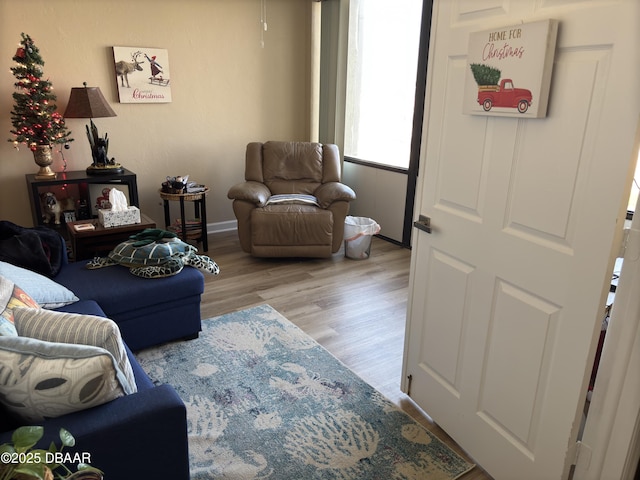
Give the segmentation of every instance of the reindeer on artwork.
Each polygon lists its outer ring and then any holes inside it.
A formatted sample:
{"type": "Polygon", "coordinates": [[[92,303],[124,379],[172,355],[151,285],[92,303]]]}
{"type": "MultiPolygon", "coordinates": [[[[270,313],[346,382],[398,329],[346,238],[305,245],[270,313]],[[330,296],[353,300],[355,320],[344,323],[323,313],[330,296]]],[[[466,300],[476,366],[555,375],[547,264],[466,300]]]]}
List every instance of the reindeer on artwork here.
{"type": "Polygon", "coordinates": [[[143,70],[140,65],[145,62],[137,60],[142,55],[142,51],[138,51],[131,54],[132,62],[119,61],[115,63],[115,68],[117,76],[121,78],[121,83],[122,87],[125,87],[125,79],[127,84],[126,87],[130,88],[128,80],[128,74],[143,70]]]}

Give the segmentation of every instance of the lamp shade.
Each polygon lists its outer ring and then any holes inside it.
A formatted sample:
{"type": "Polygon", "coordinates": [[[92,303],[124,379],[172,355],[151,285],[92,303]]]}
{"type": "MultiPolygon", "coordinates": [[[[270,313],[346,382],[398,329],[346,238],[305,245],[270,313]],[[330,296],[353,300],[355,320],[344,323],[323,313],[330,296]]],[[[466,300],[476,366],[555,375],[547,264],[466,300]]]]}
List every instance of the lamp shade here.
{"type": "Polygon", "coordinates": [[[85,82],[84,87],[76,87],[72,88],[68,104],[63,116],[66,118],[89,118],[112,117],[117,115],[109,105],[98,87],[87,87],[85,82]]]}

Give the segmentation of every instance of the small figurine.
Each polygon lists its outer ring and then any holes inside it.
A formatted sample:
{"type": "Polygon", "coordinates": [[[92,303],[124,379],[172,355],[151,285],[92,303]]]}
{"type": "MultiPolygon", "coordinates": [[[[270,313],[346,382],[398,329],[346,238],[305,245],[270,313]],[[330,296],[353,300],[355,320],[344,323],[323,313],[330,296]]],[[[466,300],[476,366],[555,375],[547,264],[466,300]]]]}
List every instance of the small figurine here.
{"type": "Polygon", "coordinates": [[[41,195],[41,203],[43,210],[43,218],[46,223],[50,223],[53,218],[56,225],[60,225],[61,221],[60,220],[61,214],[65,211],[75,211],[75,207],[73,199],[69,197],[59,202],[57,198],[53,192],[47,192],[41,195]]]}
{"type": "Polygon", "coordinates": [[[86,126],[86,131],[92,153],[93,163],[88,167],[87,172],[91,174],[98,173],[122,173],[124,170],[122,166],[114,160],[115,158],[108,159],[109,142],[108,135],[105,133],[104,137],[100,137],[97,128],[91,119],[89,128],[89,125],[86,126]]]}
{"type": "Polygon", "coordinates": [[[99,137],[98,131],[94,123],[91,120],[91,128],[87,127],[87,135],[91,147],[94,166],[105,167],[109,164],[114,164],[115,160],[113,159],[109,160],[107,154],[108,154],[109,142],[107,133],[104,137],[99,137]]]}
{"type": "Polygon", "coordinates": [[[61,208],[54,193],[50,192],[47,192],[41,195],[41,202],[43,210],[43,216],[45,223],[51,223],[52,218],[55,218],[55,224],[58,225],[60,224],[60,220],[61,208]]]}

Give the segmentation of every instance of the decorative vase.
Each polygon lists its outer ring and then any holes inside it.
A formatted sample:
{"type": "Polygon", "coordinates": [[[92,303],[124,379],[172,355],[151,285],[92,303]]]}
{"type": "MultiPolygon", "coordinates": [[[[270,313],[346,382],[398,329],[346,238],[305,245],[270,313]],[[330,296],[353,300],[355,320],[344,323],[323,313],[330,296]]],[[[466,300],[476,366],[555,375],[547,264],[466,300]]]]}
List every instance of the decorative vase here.
{"type": "Polygon", "coordinates": [[[52,150],[51,146],[47,145],[38,145],[33,152],[35,162],[40,168],[34,177],[37,179],[52,179],[56,177],[56,173],[51,170],[50,166],[53,162],[52,155],[52,150]]]}

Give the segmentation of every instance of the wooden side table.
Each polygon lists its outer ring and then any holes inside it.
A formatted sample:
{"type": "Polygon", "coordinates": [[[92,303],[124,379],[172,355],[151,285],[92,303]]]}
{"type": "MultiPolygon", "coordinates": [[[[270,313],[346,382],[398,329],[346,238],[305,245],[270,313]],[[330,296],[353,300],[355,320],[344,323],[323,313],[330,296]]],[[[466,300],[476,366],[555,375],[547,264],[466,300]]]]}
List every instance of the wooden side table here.
{"type": "Polygon", "coordinates": [[[147,228],[156,228],[156,224],[152,219],[141,213],[141,223],[122,226],[104,228],[97,219],[75,221],[66,223],[75,260],[91,259],[96,256],[104,256],[122,241],[126,240],[132,235],[140,232],[147,228]],[[76,230],[75,225],[81,225],[83,224],[90,224],[94,226],[94,229],[86,230],[76,230]]]}
{"type": "Polygon", "coordinates": [[[171,225],[169,201],[178,201],[180,208],[180,230],[177,232],[183,241],[193,240],[202,242],[203,251],[208,251],[207,227],[206,214],[206,203],[205,198],[210,188],[205,188],[205,191],[194,193],[167,193],[159,190],[160,195],[163,200],[164,206],[165,226],[168,231],[171,225]],[[194,211],[199,232],[195,238],[188,234],[187,221],[185,214],[185,201],[190,201],[194,203],[194,211]]]}

